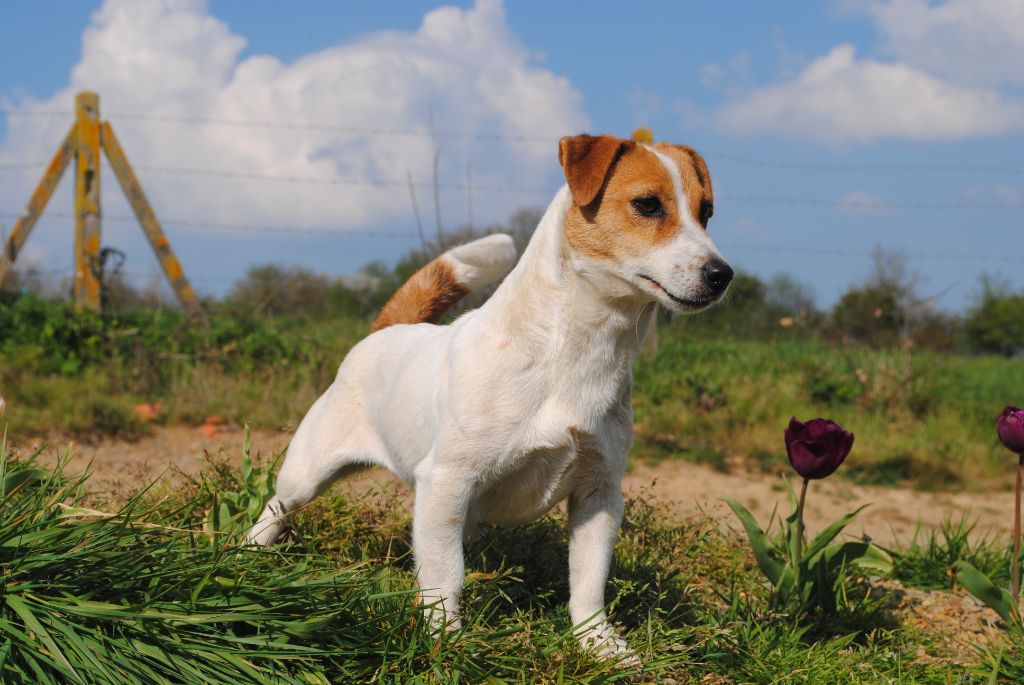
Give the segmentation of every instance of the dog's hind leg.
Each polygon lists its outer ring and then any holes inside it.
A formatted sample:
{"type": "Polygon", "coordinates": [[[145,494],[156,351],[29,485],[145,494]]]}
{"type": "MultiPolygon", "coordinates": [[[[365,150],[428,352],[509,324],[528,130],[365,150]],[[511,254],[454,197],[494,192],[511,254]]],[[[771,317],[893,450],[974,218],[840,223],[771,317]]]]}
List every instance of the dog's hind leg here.
{"type": "Polygon", "coordinates": [[[296,468],[289,469],[289,461],[285,462],[278,477],[275,494],[269,501],[255,524],[246,537],[246,543],[252,545],[266,546],[274,543],[282,532],[289,516],[305,506],[337,480],[371,465],[368,461],[361,461],[345,455],[339,455],[331,460],[334,467],[327,473],[319,474],[299,473],[296,468]]]}
{"type": "Polygon", "coordinates": [[[334,434],[320,422],[306,418],[293,438],[277,478],[275,495],[270,499],[256,523],[247,536],[246,543],[256,545],[268,545],[273,543],[283,530],[288,516],[305,506],[337,480],[349,474],[370,466],[390,466],[389,461],[378,441],[364,431],[350,429],[343,435],[334,434]]]}

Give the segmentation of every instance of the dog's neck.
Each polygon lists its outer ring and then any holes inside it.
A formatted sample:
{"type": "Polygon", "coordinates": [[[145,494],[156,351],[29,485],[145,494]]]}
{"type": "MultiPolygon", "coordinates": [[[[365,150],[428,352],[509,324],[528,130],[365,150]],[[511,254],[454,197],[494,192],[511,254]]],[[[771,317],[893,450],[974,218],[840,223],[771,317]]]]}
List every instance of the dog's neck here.
{"type": "Polygon", "coordinates": [[[590,360],[601,366],[618,367],[631,364],[639,346],[644,325],[654,308],[624,283],[614,282],[613,277],[593,272],[573,251],[565,240],[564,223],[572,201],[567,187],[563,187],[547,209],[520,261],[485,307],[487,315],[498,317],[494,323],[531,352],[560,365],[565,372],[578,361],[590,360]]]}

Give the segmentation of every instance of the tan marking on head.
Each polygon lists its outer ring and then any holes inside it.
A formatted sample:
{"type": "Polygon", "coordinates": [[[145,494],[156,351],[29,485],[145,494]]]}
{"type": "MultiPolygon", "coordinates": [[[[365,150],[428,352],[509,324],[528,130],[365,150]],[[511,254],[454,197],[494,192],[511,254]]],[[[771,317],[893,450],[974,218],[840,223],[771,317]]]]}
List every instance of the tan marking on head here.
{"type": "Polygon", "coordinates": [[[378,317],[371,327],[371,333],[395,324],[436,323],[447,310],[469,292],[469,288],[457,280],[450,264],[443,257],[439,257],[421,268],[400,287],[382,309],[378,317]]]}
{"type": "Polygon", "coordinates": [[[620,152],[605,179],[599,196],[592,202],[582,206],[575,202],[568,210],[565,221],[565,235],[571,247],[582,254],[603,259],[612,259],[642,252],[650,246],[674,237],[682,228],[681,212],[689,209],[678,207],[675,186],[669,170],[653,151],[643,146],[631,145],[620,152]],[[659,217],[644,217],[632,204],[633,200],[644,197],[656,197],[661,203],[663,214],[659,217]]]}
{"type": "Polygon", "coordinates": [[[691,147],[659,142],[653,147],[674,161],[678,167],[683,186],[683,191],[689,205],[689,210],[695,221],[706,227],[706,217],[702,217],[702,208],[707,202],[707,207],[713,210],[713,195],[710,174],[703,158],[691,147]]]}
{"type": "Polygon", "coordinates": [[[595,136],[583,135],[564,137],[559,141],[559,161],[563,168],[575,205],[586,206],[593,202],[600,192],[611,168],[622,152],[636,147],[636,143],[606,135],[595,136]]]}

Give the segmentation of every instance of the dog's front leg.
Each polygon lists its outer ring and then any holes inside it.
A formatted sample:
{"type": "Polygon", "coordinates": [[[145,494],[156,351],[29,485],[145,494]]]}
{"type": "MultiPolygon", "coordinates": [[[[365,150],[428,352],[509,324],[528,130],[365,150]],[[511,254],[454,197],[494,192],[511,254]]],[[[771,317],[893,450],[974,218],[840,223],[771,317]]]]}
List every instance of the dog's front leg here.
{"type": "Polygon", "coordinates": [[[461,625],[458,614],[460,596],[464,580],[463,536],[471,491],[468,484],[448,473],[435,472],[428,478],[416,483],[413,528],[413,550],[417,567],[417,576],[426,617],[438,629],[457,630],[461,625]]]}
{"type": "Polygon", "coordinates": [[[569,612],[581,644],[586,648],[595,650],[599,656],[610,658],[632,655],[624,640],[618,636],[608,620],[605,610],[605,590],[615,544],[623,513],[623,498],[620,483],[610,478],[603,478],[598,482],[583,482],[569,497],[569,553],[570,587],[569,612]]]}

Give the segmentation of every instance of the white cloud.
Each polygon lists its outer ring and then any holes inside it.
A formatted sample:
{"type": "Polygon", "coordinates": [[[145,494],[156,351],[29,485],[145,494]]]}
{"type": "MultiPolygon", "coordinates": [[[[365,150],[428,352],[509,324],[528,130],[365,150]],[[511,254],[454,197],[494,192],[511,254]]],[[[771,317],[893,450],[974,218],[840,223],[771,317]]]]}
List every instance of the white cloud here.
{"type": "MultiPolygon", "coordinates": [[[[430,137],[389,135],[372,130],[429,131],[428,114],[432,110],[438,129],[470,136],[442,139],[442,182],[462,183],[470,159],[476,186],[554,186],[557,179],[557,135],[587,128],[580,95],[567,79],[542,68],[507,24],[501,0],[480,0],[470,9],[446,7],[427,12],[417,32],[383,32],[307,55],[289,64],[269,55],[240,56],[246,40],[208,12],[202,0],[106,0],[83,35],[82,55],[65,88],[41,101],[7,98],[2,104],[22,109],[67,110],[68,119],[9,117],[0,162],[48,160],[70,124],[74,93],[85,88],[96,91],[130,159],[135,165],[159,215],[228,222],[330,228],[384,226],[388,221],[412,225],[407,188],[245,181],[146,172],[145,166],[181,167],[278,176],[405,180],[407,171],[420,183],[431,179],[433,148],[430,137]],[[356,132],[188,124],[118,119],[116,112],[354,127],[356,132]],[[552,135],[549,143],[473,140],[473,134],[552,135]]],[[[477,221],[502,218],[521,205],[547,203],[545,196],[480,192],[475,203],[477,221]]],[[[23,207],[39,171],[6,177],[0,196],[3,208],[23,207]]],[[[462,191],[442,194],[448,225],[465,219],[466,198],[462,191]]],[[[419,189],[421,210],[432,215],[429,190],[419,189]]],[[[104,175],[105,195],[116,183],[109,172],[104,175]]]]}
{"type": "Polygon", "coordinates": [[[795,79],[759,88],[719,108],[714,114],[714,122],[725,131],[744,134],[771,133],[816,139],[824,142],[869,141],[885,138],[932,140],[957,139],[999,134],[1024,129],[1024,103],[994,90],[979,89],[947,82],[908,64],[879,62],[871,59],[857,59],[852,45],[842,44],[811,63],[795,79]]]}
{"type": "Polygon", "coordinates": [[[884,49],[909,64],[963,83],[991,86],[1005,84],[1024,85],[1024,3],[1019,0],[949,0],[937,4],[918,0],[891,0],[887,2],[872,2],[862,9],[871,15],[883,38],[884,49]]]}

